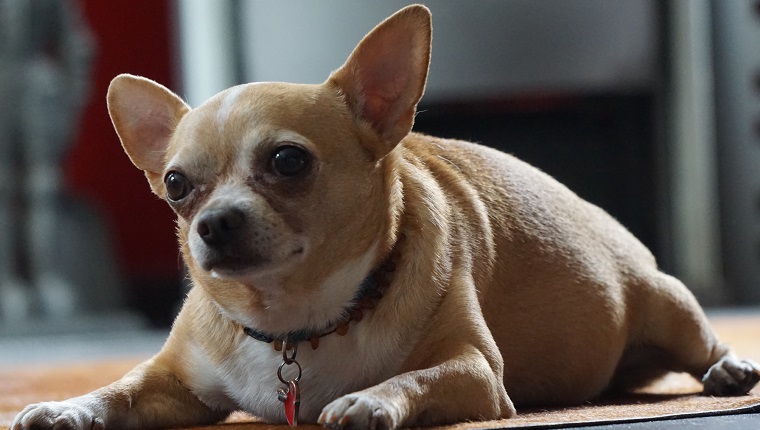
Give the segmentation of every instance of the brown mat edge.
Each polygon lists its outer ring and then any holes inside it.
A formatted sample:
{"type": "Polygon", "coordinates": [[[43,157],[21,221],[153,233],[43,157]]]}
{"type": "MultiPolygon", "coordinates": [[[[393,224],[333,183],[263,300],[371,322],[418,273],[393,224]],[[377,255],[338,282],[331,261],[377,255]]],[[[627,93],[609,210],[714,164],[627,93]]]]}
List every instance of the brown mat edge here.
{"type": "Polygon", "coordinates": [[[640,422],[652,422],[716,416],[723,416],[753,413],[760,413],[760,401],[752,404],[738,407],[723,409],[717,409],[709,411],[702,411],[686,412],[624,418],[591,420],[581,420],[572,422],[559,422],[500,427],[477,427],[478,430],[517,429],[550,429],[577,428],[593,426],[637,423],[640,422]]]}

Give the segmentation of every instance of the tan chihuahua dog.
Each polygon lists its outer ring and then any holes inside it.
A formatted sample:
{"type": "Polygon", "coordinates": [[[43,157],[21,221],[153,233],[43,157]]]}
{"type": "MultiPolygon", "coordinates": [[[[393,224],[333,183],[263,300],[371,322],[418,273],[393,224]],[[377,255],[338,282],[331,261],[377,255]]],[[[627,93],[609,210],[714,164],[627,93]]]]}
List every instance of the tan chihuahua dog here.
{"type": "Polygon", "coordinates": [[[344,64],[321,85],[261,83],[230,87],[192,111],[178,96],[153,81],[129,75],[116,76],[108,91],[108,105],[113,124],[131,161],[146,174],[152,190],[177,212],[179,242],[194,285],[162,351],[117,382],[76,399],[30,405],[17,416],[13,428],[149,428],[190,426],[221,421],[233,411],[243,410],[272,422],[308,422],[343,428],[383,428],[511,417],[519,406],[577,404],[610,391],[638,386],[670,370],[687,372],[704,381],[705,395],[746,394],[760,378],[756,364],[738,360],[717,340],[696,300],[679,281],[659,271],[651,253],[608,214],[584,201],[544,173],[508,155],[475,144],[410,133],[427,77],[431,45],[431,16],[424,6],[409,6],[390,17],[366,36],[344,64]]]}

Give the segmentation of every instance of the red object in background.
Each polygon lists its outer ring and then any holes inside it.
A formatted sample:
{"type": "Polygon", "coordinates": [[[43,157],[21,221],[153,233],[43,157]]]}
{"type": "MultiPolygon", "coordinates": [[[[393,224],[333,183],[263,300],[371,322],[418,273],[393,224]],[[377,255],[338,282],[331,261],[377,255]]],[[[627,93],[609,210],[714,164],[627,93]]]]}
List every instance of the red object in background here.
{"type": "Polygon", "coordinates": [[[114,236],[113,240],[120,265],[128,280],[168,279],[177,278],[178,258],[173,212],[152,193],[143,174],[133,166],[124,152],[110,122],[106,105],[106,92],[111,79],[121,73],[132,73],[153,79],[169,87],[173,87],[172,11],[169,1],[101,0],[80,0],[85,18],[96,41],[96,53],[92,71],[92,83],[89,101],[83,115],[78,137],[67,158],[65,168],[68,185],[72,192],[97,206],[114,236]]]}

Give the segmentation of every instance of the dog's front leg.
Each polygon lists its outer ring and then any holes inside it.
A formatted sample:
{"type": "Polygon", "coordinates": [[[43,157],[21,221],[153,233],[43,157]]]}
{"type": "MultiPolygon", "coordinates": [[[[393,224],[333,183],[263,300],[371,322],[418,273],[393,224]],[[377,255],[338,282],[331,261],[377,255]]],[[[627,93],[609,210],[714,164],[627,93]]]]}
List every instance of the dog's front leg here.
{"type": "Polygon", "coordinates": [[[434,366],[401,374],[370,388],[341,397],[326,406],[319,418],[319,423],[333,428],[372,429],[393,429],[404,426],[448,423],[470,419],[481,420],[506,418],[515,414],[515,409],[505,391],[501,375],[497,376],[485,356],[474,347],[468,346],[455,357],[434,366]]]}
{"type": "Polygon", "coordinates": [[[160,354],[138,366],[121,379],[105,387],[88,394],[63,401],[36,403],[28,406],[18,414],[11,426],[11,430],[34,429],[68,429],[142,429],[204,424],[216,422],[226,417],[229,412],[215,411],[204,404],[192,393],[180,383],[171,370],[168,359],[160,354]]]}

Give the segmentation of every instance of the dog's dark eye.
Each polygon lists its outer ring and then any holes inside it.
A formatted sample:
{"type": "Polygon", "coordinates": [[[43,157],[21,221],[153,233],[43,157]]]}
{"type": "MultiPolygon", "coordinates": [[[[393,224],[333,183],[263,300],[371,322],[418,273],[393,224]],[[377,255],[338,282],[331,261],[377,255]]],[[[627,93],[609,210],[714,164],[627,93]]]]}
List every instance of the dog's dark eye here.
{"type": "Polygon", "coordinates": [[[187,196],[193,188],[189,180],[182,174],[178,172],[172,171],[167,174],[165,178],[165,184],[167,192],[167,198],[171,201],[177,202],[177,201],[181,200],[187,196]]]}
{"type": "Polygon", "coordinates": [[[309,166],[310,160],[310,156],[308,152],[296,146],[290,145],[286,145],[278,148],[275,152],[272,159],[272,164],[275,171],[282,176],[294,176],[304,171],[309,166]]]}

